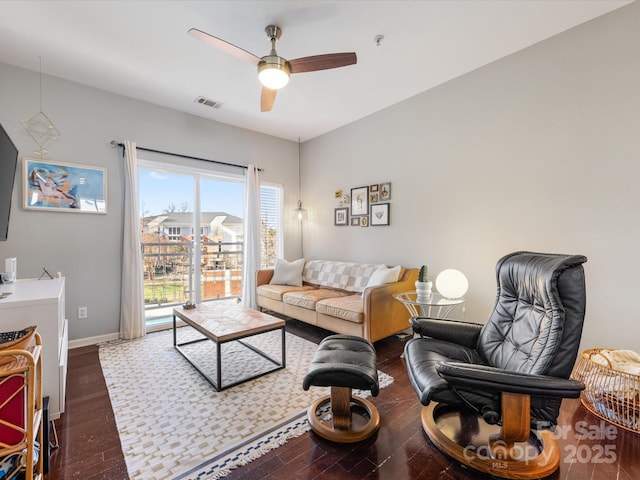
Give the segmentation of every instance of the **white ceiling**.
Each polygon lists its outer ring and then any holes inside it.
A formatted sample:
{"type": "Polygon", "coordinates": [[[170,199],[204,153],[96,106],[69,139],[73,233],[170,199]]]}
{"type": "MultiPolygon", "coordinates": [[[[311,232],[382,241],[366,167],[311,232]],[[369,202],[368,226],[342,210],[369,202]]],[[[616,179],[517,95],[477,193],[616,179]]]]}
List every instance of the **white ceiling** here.
{"type": "MultiPolygon", "coordinates": [[[[39,72],[39,56],[44,73],[185,112],[291,140],[307,140],[351,122],[629,3],[631,0],[495,0],[393,1],[167,1],[0,1],[0,61],[39,72]],[[193,26],[260,56],[268,55],[270,45],[263,28],[274,23],[283,29],[277,54],[290,59],[325,53],[356,51],[358,59],[357,65],[330,70],[293,75],[289,84],[279,92],[272,112],[261,113],[259,108],[260,88],[255,67],[185,34],[193,26]],[[193,102],[200,94],[222,104],[217,110],[193,102]],[[380,47],[375,45],[374,36],[385,35],[380,47]]],[[[43,85],[43,110],[46,110],[46,81],[43,85]]]]}

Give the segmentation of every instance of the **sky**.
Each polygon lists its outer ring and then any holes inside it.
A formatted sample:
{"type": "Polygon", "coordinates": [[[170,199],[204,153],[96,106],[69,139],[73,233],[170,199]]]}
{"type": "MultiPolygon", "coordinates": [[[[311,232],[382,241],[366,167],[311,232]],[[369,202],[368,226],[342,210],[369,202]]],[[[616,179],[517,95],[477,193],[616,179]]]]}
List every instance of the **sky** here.
{"type": "MultiPolygon", "coordinates": [[[[193,177],[161,172],[139,169],[139,196],[140,200],[139,207],[141,215],[150,216],[162,214],[172,204],[177,207],[176,211],[182,211],[182,206],[186,203],[187,207],[186,211],[193,212],[194,202],[194,182],[193,177]]],[[[218,181],[207,179],[201,179],[201,211],[206,212],[212,211],[223,212],[243,218],[243,185],[242,181],[235,183],[218,181]]]]}

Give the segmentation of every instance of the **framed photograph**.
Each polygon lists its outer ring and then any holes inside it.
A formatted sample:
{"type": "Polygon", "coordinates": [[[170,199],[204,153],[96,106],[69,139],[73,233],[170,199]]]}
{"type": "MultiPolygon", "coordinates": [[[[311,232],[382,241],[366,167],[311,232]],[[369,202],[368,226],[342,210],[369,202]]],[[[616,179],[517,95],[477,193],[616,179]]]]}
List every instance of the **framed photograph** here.
{"type": "Polygon", "coordinates": [[[360,226],[363,227],[368,227],[369,225],[369,217],[367,216],[364,216],[360,217],[360,226]]]}
{"type": "Polygon", "coordinates": [[[378,192],[379,190],[379,186],[378,184],[374,184],[369,186],[369,191],[372,192],[378,192]]]}
{"type": "Polygon", "coordinates": [[[376,204],[371,206],[371,219],[370,226],[379,226],[390,225],[389,213],[390,207],[390,203],[382,203],[380,204],[376,204]]]}
{"type": "Polygon", "coordinates": [[[348,224],[348,210],[347,206],[342,208],[335,208],[334,211],[334,225],[337,226],[347,226],[348,224]]]}
{"type": "Polygon", "coordinates": [[[389,182],[390,183],[386,183],[380,184],[379,196],[380,200],[381,201],[386,201],[391,199],[391,183],[389,182]]]}
{"type": "Polygon", "coordinates": [[[379,193],[377,192],[373,193],[370,193],[369,197],[370,201],[370,203],[378,203],[379,201],[379,193]]]}
{"type": "Polygon", "coordinates": [[[361,217],[353,217],[352,215],[351,220],[351,226],[358,226],[360,225],[360,221],[361,217]]]}
{"type": "Polygon", "coordinates": [[[23,207],[28,210],[37,210],[69,212],[107,214],[106,194],[106,169],[102,168],[55,162],[44,159],[23,158],[23,207]]]}
{"type": "Polygon", "coordinates": [[[368,214],[369,204],[369,198],[368,185],[363,187],[353,188],[351,190],[351,216],[360,216],[368,214]]]}

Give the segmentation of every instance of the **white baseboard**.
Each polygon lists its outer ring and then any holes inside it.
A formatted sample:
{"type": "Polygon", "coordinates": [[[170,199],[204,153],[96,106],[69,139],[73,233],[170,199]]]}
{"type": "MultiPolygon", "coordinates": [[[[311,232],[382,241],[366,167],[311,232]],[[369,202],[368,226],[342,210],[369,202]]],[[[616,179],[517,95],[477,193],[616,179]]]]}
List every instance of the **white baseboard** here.
{"type": "MultiPolygon", "coordinates": [[[[74,340],[69,340],[68,348],[70,349],[93,345],[104,342],[116,340],[120,338],[119,333],[112,333],[103,335],[74,340]]],[[[155,332],[172,328],[172,322],[163,322],[165,323],[155,325],[147,328],[147,333],[155,332]]],[[[180,327],[187,325],[182,320],[177,320],[177,326],[180,327]]]]}
{"type": "Polygon", "coordinates": [[[100,343],[119,339],[120,336],[119,333],[112,333],[108,334],[74,340],[70,340],[68,347],[70,349],[93,345],[100,343]]]}

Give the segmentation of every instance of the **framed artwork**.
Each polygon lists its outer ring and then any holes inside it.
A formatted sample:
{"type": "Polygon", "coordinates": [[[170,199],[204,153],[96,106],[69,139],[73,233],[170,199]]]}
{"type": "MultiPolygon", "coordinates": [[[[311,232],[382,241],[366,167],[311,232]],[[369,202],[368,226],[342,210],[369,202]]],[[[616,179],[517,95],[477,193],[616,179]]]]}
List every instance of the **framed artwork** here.
{"type": "Polygon", "coordinates": [[[334,225],[337,226],[347,226],[348,224],[348,210],[347,206],[342,208],[335,208],[334,211],[334,225]]]}
{"type": "Polygon", "coordinates": [[[386,201],[391,199],[391,183],[389,182],[390,183],[386,183],[380,184],[379,196],[380,200],[381,201],[386,201]]]}
{"type": "Polygon", "coordinates": [[[63,163],[40,159],[23,158],[23,207],[28,210],[37,210],[69,212],[107,214],[106,194],[106,169],[102,168],[63,163]]]}
{"type": "Polygon", "coordinates": [[[378,192],[379,190],[379,186],[378,184],[374,184],[369,186],[369,191],[372,192],[378,192]]]}
{"type": "Polygon", "coordinates": [[[369,204],[368,185],[363,187],[353,188],[351,190],[351,216],[360,216],[368,214],[369,204]]]}
{"type": "Polygon", "coordinates": [[[353,217],[352,215],[351,220],[351,226],[358,226],[360,225],[360,221],[361,217],[353,217]]]}
{"type": "Polygon", "coordinates": [[[371,223],[370,221],[371,226],[377,226],[390,225],[390,220],[389,216],[390,204],[388,203],[383,203],[379,204],[371,205],[371,223]]]}
{"type": "Polygon", "coordinates": [[[369,217],[367,216],[364,216],[360,217],[360,226],[363,227],[368,227],[369,225],[369,217]]]}
{"type": "Polygon", "coordinates": [[[370,201],[370,203],[378,203],[379,201],[379,193],[377,192],[373,193],[370,193],[369,197],[370,201]]]}

